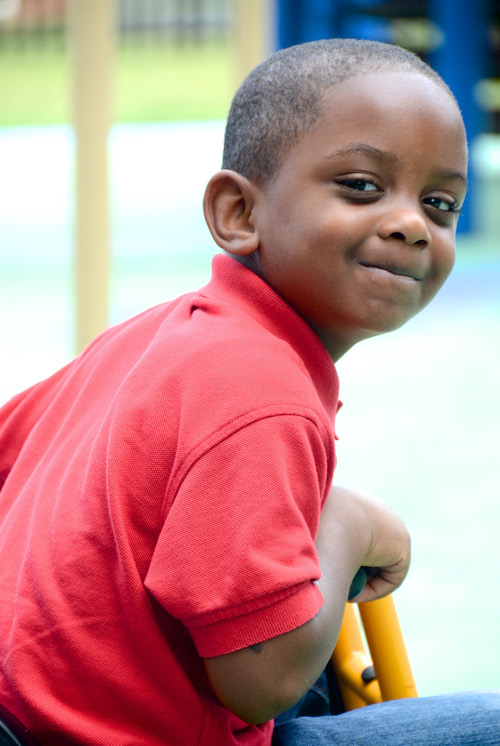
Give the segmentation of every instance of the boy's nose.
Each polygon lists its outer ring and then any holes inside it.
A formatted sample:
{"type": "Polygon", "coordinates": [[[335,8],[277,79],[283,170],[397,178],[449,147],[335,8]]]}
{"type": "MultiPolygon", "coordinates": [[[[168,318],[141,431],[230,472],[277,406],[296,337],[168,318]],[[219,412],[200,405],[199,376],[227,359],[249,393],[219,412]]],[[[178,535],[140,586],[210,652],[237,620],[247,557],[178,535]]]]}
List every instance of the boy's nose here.
{"type": "Polygon", "coordinates": [[[383,217],[379,226],[379,234],[384,238],[394,238],[400,240],[409,245],[425,248],[429,246],[431,242],[431,236],[424,216],[419,212],[411,208],[401,208],[392,211],[383,217]]]}

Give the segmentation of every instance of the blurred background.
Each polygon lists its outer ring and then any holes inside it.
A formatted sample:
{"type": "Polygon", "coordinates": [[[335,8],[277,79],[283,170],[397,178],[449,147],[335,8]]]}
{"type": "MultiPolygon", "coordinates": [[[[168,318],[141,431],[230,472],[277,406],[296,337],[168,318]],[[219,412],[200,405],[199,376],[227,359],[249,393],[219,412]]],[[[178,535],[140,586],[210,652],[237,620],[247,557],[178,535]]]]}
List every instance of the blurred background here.
{"type": "Polygon", "coordinates": [[[419,316],[398,332],[363,343],[338,363],[344,406],[338,417],[338,482],[370,491],[391,503],[405,519],[413,536],[413,569],[396,599],[420,694],[500,686],[500,594],[496,567],[500,529],[499,424],[500,323],[500,0],[276,0],[0,0],[0,402],[62,366],[102,329],[148,307],[207,282],[215,248],[203,221],[201,202],[206,181],[220,166],[224,122],[233,92],[246,73],[273,49],[317,38],[351,36],[394,42],[415,51],[440,71],[459,100],[469,134],[471,191],[459,226],[457,268],[437,299],[419,316]]]}

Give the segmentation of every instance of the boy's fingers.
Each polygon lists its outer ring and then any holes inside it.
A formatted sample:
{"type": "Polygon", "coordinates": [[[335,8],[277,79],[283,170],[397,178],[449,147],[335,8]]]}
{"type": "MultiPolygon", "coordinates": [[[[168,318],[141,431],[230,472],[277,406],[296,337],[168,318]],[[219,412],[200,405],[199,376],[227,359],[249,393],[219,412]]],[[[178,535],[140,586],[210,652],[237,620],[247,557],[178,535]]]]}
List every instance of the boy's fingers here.
{"type": "Polygon", "coordinates": [[[366,568],[367,572],[367,581],[363,590],[354,598],[349,598],[357,603],[371,601],[388,595],[397,589],[403,582],[408,572],[408,568],[400,569],[376,568],[366,568]]]}

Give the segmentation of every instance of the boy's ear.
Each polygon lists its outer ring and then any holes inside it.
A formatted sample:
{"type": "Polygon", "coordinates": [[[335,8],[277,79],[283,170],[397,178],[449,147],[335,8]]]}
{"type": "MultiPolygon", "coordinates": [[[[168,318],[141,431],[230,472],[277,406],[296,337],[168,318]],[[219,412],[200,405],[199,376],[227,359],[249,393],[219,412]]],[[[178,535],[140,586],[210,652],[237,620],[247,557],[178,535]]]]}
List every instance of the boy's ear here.
{"type": "Polygon", "coordinates": [[[203,204],[205,219],[215,242],[223,249],[229,253],[240,256],[249,255],[259,247],[259,239],[255,221],[254,211],[257,188],[245,177],[238,173],[231,170],[221,170],[212,177],[206,187],[203,204]]]}

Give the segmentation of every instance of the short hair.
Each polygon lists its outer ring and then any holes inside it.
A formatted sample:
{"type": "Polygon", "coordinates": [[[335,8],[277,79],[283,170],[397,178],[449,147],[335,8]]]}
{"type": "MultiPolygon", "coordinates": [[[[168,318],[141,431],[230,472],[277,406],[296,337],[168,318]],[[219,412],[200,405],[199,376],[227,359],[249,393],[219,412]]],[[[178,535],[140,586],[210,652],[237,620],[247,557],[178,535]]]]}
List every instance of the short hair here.
{"type": "Polygon", "coordinates": [[[415,54],[398,46],[381,42],[355,39],[328,39],[306,43],[279,50],[253,69],[236,92],[228,116],[225,133],[222,168],[236,171],[250,179],[263,184],[270,182],[279,170],[286,152],[308,131],[312,129],[321,112],[323,92],[348,78],[361,74],[384,71],[401,71],[414,72],[431,79],[441,87],[455,100],[451,91],[439,74],[415,54]]]}

